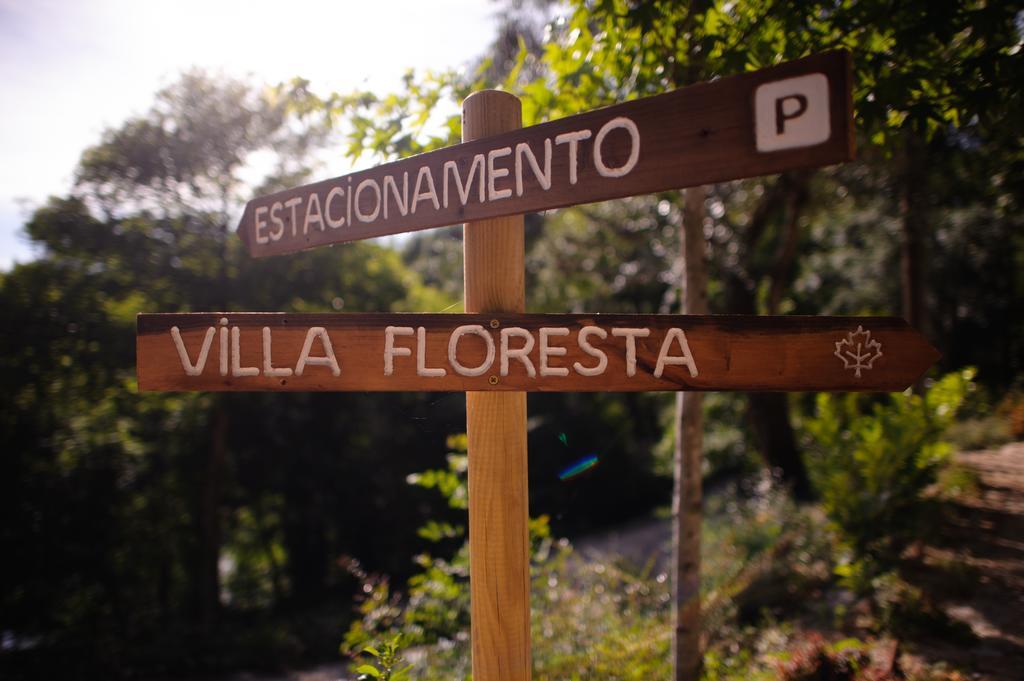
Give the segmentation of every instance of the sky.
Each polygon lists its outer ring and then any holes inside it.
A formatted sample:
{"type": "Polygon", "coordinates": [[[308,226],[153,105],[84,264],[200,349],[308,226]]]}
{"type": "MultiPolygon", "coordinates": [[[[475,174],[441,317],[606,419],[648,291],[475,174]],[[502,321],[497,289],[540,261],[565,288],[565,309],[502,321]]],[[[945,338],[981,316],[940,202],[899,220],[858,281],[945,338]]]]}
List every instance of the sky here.
{"type": "Polygon", "coordinates": [[[119,126],[127,118],[147,112],[156,91],[176,80],[177,75],[193,66],[269,84],[299,76],[309,79],[318,94],[367,87],[383,92],[395,88],[407,68],[438,70],[466,65],[485,50],[496,31],[495,5],[487,0],[278,0],[272,3],[259,0],[0,0],[0,271],[34,257],[28,241],[20,233],[27,216],[49,196],[66,194],[70,190],[74,169],[82,150],[97,143],[105,129],[119,126]]]}

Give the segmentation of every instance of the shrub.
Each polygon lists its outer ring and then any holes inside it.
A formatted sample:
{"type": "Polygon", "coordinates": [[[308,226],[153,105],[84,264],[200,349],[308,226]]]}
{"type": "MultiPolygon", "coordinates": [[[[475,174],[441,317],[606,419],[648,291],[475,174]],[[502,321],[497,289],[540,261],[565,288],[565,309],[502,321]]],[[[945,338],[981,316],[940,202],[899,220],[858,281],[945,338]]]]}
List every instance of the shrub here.
{"type": "Polygon", "coordinates": [[[362,653],[371,657],[373,661],[360,665],[355,671],[360,674],[359,681],[409,681],[408,673],[411,666],[402,666],[403,660],[401,653],[401,634],[380,646],[380,649],[370,646],[363,649],[362,653]]]}
{"type": "Polygon", "coordinates": [[[816,398],[816,415],[803,424],[813,439],[808,467],[827,514],[853,552],[855,560],[866,559],[885,562],[895,559],[901,551],[922,530],[923,491],[935,481],[938,469],[950,458],[951,448],[942,438],[970,387],[974,371],[967,370],[945,375],[922,396],[906,393],[894,394],[883,400],[858,394],[838,395],[821,394],[816,398]]]}

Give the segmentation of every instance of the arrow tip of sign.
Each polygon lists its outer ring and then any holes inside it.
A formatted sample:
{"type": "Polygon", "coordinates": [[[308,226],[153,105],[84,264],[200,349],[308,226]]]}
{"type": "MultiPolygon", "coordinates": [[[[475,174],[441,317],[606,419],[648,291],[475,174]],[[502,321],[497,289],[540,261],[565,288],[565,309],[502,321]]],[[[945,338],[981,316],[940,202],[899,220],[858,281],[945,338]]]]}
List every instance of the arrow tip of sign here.
{"type": "Polygon", "coordinates": [[[942,353],[936,348],[921,334],[918,332],[922,347],[918,356],[921,363],[921,368],[916,374],[908,388],[918,384],[923,380],[925,376],[942,357],[942,353]]]}
{"type": "Polygon", "coordinates": [[[244,228],[249,220],[251,212],[251,203],[247,204],[239,221],[236,232],[244,245],[251,256],[255,257],[256,255],[249,231],[244,228]]]}

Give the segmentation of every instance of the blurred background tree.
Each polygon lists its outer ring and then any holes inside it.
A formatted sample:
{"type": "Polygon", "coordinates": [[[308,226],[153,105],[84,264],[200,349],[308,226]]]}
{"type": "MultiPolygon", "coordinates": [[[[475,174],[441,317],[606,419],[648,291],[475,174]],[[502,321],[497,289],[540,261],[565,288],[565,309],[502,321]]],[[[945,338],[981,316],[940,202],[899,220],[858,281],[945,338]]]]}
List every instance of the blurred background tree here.
{"type": "Polygon", "coordinates": [[[346,603],[350,595],[337,556],[356,551],[374,568],[407,572],[406,549],[417,544],[412,518],[423,510],[412,503],[392,508],[385,533],[371,520],[404,493],[403,476],[442,450],[445,435],[460,424],[458,406],[435,410],[424,396],[302,395],[137,395],[134,390],[133,325],[136,312],[253,309],[298,311],[428,309],[447,305],[447,297],[425,289],[393,250],[370,244],[312,252],[290,259],[253,260],[228,229],[244,192],[265,191],[301,181],[313,167],[309,154],[323,145],[324,126],[291,112],[296,93],[191,72],[159,95],[150,113],[105,134],[101,144],[84,152],[73,196],[54,199],[31,218],[26,231],[43,249],[40,259],[3,275],[3,319],[20,333],[4,335],[4,429],[10,443],[3,458],[4,545],[13,550],[0,575],[5,585],[0,628],[46,645],[32,647],[44,665],[53,650],[63,651],[83,669],[131,670],[134,664],[215,667],[231,663],[232,648],[257,649],[244,636],[268,636],[266,658],[300,653],[316,644],[295,639],[292,632],[219,621],[222,602],[234,612],[311,612],[333,598],[346,603]],[[262,171],[264,178],[257,188],[242,177],[262,171]],[[380,416],[396,410],[403,415],[398,425],[380,416]]]}

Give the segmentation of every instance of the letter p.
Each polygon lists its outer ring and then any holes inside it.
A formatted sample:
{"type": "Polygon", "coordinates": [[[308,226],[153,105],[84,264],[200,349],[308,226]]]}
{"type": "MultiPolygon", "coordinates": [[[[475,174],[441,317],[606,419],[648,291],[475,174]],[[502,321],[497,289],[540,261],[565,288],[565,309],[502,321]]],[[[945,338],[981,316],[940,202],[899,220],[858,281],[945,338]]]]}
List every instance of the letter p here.
{"type": "Polygon", "coordinates": [[[785,125],[787,120],[800,118],[806,111],[808,103],[806,95],[800,94],[792,94],[776,98],[776,111],[775,115],[776,125],[776,135],[783,135],[785,132],[785,125]],[[795,104],[795,108],[793,107],[787,107],[788,104],[795,104]]]}

